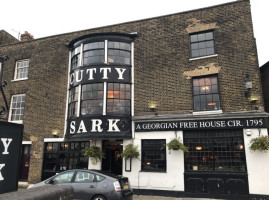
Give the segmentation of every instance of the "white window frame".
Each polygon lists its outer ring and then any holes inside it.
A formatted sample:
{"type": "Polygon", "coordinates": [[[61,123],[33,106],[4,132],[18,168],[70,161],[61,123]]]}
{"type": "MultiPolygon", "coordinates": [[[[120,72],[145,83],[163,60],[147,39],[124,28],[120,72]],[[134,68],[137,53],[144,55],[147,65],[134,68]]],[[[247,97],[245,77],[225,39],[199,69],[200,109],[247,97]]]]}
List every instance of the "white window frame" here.
{"type": "MultiPolygon", "coordinates": [[[[24,97],[27,95],[23,94],[19,94],[15,95],[12,95],[11,100],[10,106],[9,115],[8,121],[14,123],[22,124],[23,122],[23,120],[16,120],[12,121],[11,118],[12,120],[12,112],[13,106],[12,108],[13,101],[13,97],[20,96],[24,96],[24,97]]],[[[24,109],[26,107],[23,107],[23,111],[24,109]]]]}
{"type": "Polygon", "coordinates": [[[13,81],[27,80],[29,76],[29,61],[30,63],[29,59],[23,59],[25,60],[20,60],[16,61],[16,63],[14,75],[14,80],[13,81]],[[17,74],[18,70],[18,66],[20,62],[21,63],[22,62],[28,62],[28,66],[26,67],[21,67],[24,68],[28,68],[27,77],[22,78],[18,78],[18,72],[17,74]]]}

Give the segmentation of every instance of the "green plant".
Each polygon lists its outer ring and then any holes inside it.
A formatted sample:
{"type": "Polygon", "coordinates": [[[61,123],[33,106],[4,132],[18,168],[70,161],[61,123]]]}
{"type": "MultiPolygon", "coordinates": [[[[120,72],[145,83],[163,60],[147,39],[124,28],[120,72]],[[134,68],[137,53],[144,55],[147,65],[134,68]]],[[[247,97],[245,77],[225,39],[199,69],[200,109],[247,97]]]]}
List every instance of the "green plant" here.
{"type": "Polygon", "coordinates": [[[175,138],[173,139],[168,143],[165,145],[167,146],[169,151],[171,151],[171,149],[174,150],[178,150],[180,149],[184,152],[188,152],[188,148],[181,143],[178,138],[175,138]]]}
{"type": "Polygon", "coordinates": [[[89,147],[88,147],[83,150],[82,151],[84,156],[91,157],[91,158],[95,158],[96,160],[97,161],[103,159],[101,158],[105,158],[105,155],[100,148],[101,147],[98,147],[94,145],[89,147]]]}
{"type": "Polygon", "coordinates": [[[123,157],[127,158],[125,159],[132,158],[138,158],[140,156],[139,152],[137,148],[137,146],[135,146],[132,144],[128,144],[123,151],[120,156],[123,157]]]}
{"type": "Polygon", "coordinates": [[[260,136],[256,138],[252,138],[250,142],[250,149],[253,151],[265,151],[269,150],[269,136],[260,136]]]}

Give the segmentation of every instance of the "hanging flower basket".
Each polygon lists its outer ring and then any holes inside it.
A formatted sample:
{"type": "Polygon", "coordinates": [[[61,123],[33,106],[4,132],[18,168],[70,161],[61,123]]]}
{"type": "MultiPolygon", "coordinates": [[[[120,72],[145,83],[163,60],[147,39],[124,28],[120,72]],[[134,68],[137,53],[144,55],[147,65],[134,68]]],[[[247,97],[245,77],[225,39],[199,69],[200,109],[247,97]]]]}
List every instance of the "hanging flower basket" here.
{"type": "Polygon", "coordinates": [[[180,149],[184,152],[188,152],[188,148],[181,143],[179,139],[180,138],[175,138],[173,139],[168,143],[165,145],[167,146],[169,151],[174,150],[178,150],[180,149]]]}
{"type": "Polygon", "coordinates": [[[253,151],[257,151],[264,152],[269,150],[269,136],[260,136],[256,138],[252,138],[250,142],[250,150],[253,151]]]}
{"type": "Polygon", "coordinates": [[[138,147],[133,145],[134,144],[128,144],[120,155],[120,156],[126,158],[124,159],[134,158],[138,158],[140,155],[138,149],[138,147]]]}
{"type": "Polygon", "coordinates": [[[95,146],[91,146],[89,147],[88,147],[83,150],[82,151],[84,156],[89,157],[92,159],[95,159],[97,163],[99,161],[103,158],[105,158],[105,155],[100,148],[100,147],[95,146]]]}

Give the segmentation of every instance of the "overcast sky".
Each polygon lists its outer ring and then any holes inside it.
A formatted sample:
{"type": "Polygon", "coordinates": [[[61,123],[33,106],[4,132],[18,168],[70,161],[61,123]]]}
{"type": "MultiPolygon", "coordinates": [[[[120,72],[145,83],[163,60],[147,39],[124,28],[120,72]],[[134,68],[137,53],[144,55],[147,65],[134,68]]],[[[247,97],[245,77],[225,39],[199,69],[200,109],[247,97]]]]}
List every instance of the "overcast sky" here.
{"type": "MultiPolygon", "coordinates": [[[[48,36],[71,32],[103,26],[142,19],[153,17],[206,7],[234,1],[235,0],[112,0],[48,0],[44,1],[34,0],[4,0],[1,2],[0,21],[0,30],[3,29],[11,34],[18,39],[18,35],[27,31],[32,34],[36,38],[40,38],[48,36]]],[[[268,24],[269,14],[268,10],[269,6],[269,0],[251,0],[251,5],[254,30],[258,48],[259,64],[261,66],[269,61],[269,56],[268,49],[269,43],[268,24]]]]}

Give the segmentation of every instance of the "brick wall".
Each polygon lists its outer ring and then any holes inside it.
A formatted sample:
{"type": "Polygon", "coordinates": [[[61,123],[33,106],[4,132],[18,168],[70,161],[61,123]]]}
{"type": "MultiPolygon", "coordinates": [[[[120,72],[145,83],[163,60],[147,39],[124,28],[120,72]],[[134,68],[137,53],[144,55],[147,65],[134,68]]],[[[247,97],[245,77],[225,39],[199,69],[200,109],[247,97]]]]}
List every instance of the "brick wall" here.
{"type": "Polygon", "coordinates": [[[253,106],[245,96],[245,75],[249,73],[253,84],[252,95],[258,98],[257,107],[263,111],[263,101],[256,46],[252,26],[249,1],[244,0],[213,7],[148,19],[65,34],[4,46],[0,46],[0,52],[9,56],[10,60],[5,63],[4,80],[8,81],[8,85],[5,90],[9,103],[13,94],[26,93],[26,101],[24,119],[24,139],[33,141],[29,179],[30,184],[40,180],[42,167],[43,139],[52,136],[52,131],[57,129],[60,137],[64,134],[64,124],[68,70],[68,49],[66,44],[80,36],[92,33],[109,32],[119,32],[128,33],[137,32],[138,36],[135,40],[135,54],[134,68],[135,92],[134,96],[135,106],[135,115],[152,115],[149,109],[150,103],[156,103],[158,114],[170,114],[175,113],[180,114],[193,112],[192,87],[191,79],[187,79],[183,72],[199,69],[199,67],[213,64],[221,68],[219,75],[221,106],[222,112],[233,112],[253,110],[253,106]],[[217,56],[204,59],[190,60],[188,27],[195,27],[198,31],[213,24],[214,30],[217,56]],[[30,58],[29,79],[24,81],[10,82],[13,78],[16,60],[30,58]]]}
{"type": "Polygon", "coordinates": [[[5,31],[4,30],[0,30],[0,45],[2,45],[14,43],[18,42],[18,40],[11,35],[5,31]]]}

